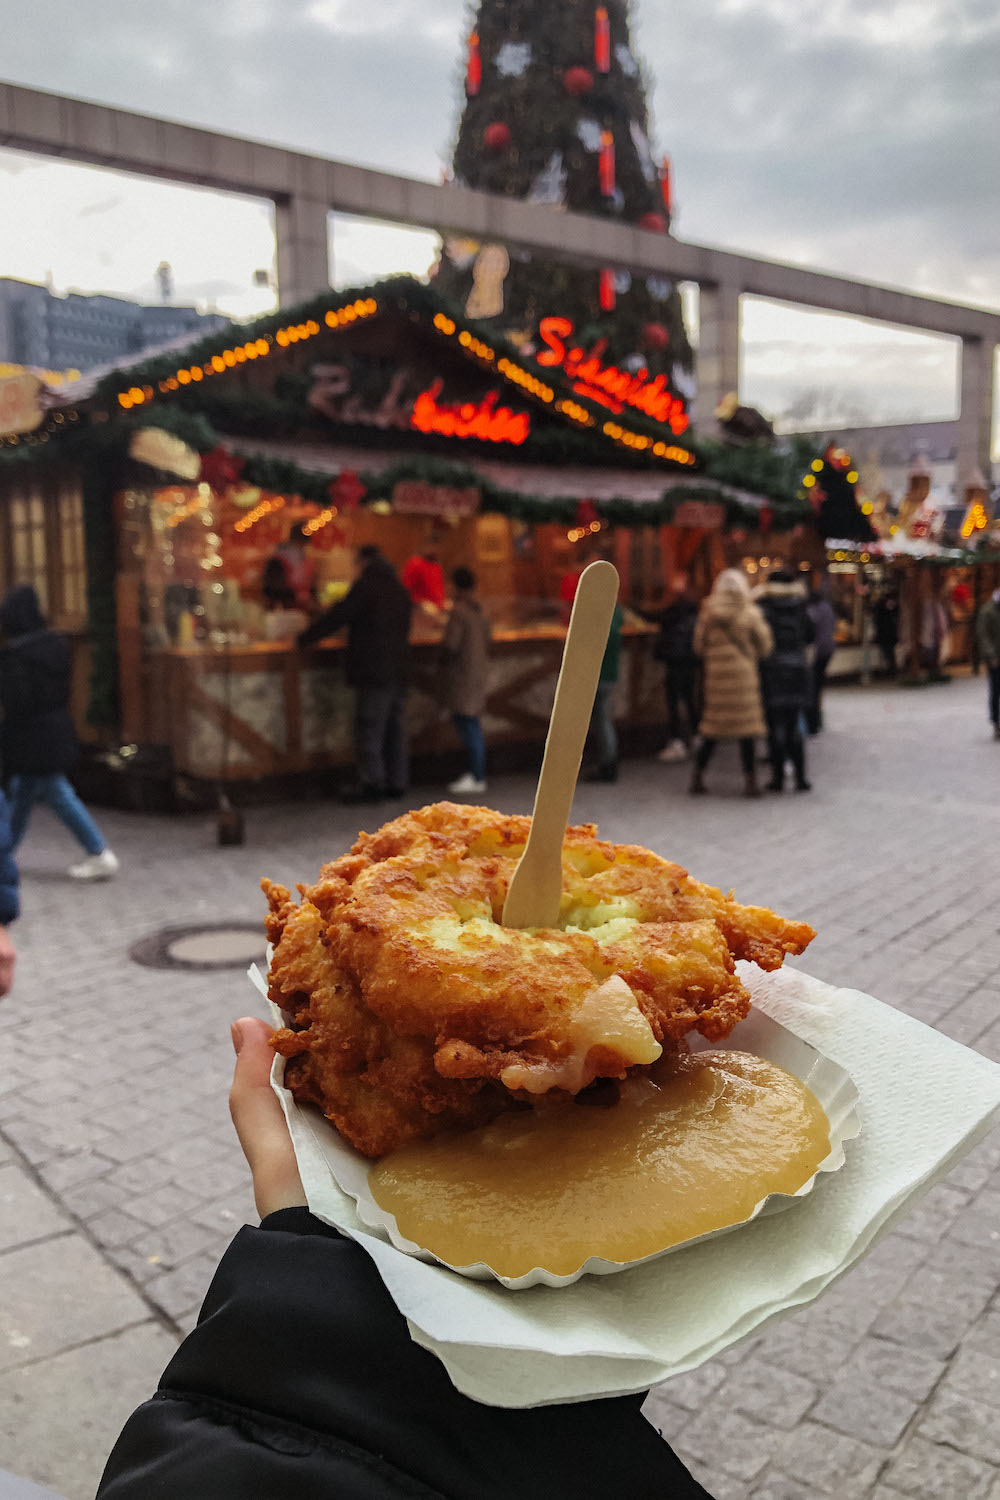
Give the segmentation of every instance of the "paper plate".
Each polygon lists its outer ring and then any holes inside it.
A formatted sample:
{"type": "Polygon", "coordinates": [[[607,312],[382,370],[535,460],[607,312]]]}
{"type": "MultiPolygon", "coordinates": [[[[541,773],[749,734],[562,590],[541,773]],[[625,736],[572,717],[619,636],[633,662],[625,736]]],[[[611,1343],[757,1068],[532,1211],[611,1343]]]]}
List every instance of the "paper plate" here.
{"type": "MultiPolygon", "coordinates": [[[[812,1192],[820,1178],[838,1171],[846,1163],[845,1143],[859,1135],[858,1091],[844,1069],[756,1007],[724,1043],[709,1043],[696,1036],[689,1038],[692,1050],[736,1050],[751,1053],[785,1068],[808,1086],[822,1105],[830,1124],[830,1151],[813,1176],[792,1195],[773,1193],[762,1199],[746,1218],[637,1260],[622,1263],[591,1256],[576,1272],[561,1276],[538,1266],[519,1277],[503,1277],[484,1264],[453,1266],[402,1235],[395,1218],[377,1205],[367,1184],[371,1161],[349,1145],[315,1106],[300,1106],[283,1086],[284,1059],[277,1055],[272,1069],[272,1085],[281,1101],[288,1123],[310,1209],[319,1218],[349,1233],[352,1226],[344,1222],[343,1195],[348,1195],[361,1226],[411,1257],[442,1265],[472,1280],[497,1282],[514,1291],[538,1285],[566,1287],[586,1275],[611,1275],[732,1232],[755,1219],[786,1209],[812,1192]]],[[[256,968],[249,972],[256,989],[266,995],[266,984],[256,968]]],[[[286,1024],[287,1018],[271,1005],[275,1025],[286,1024]]]]}

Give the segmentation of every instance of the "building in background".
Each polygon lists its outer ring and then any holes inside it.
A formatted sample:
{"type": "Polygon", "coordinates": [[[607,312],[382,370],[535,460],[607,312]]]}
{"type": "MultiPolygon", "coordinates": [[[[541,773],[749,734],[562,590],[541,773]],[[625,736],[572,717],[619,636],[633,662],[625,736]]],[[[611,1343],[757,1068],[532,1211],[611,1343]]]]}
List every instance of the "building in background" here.
{"type": "Polygon", "coordinates": [[[117,362],[185,336],[191,339],[226,328],[230,320],[219,314],[203,314],[192,306],[144,305],[119,297],[80,294],[56,295],[45,286],[10,278],[0,278],[0,362],[54,371],[87,370],[117,362]]]}

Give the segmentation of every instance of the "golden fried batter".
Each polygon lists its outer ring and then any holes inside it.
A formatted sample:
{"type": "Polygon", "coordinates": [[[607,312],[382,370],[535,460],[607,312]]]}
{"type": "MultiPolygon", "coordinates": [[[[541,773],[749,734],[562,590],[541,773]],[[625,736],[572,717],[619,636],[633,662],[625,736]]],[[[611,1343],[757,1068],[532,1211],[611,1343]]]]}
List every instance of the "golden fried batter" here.
{"type": "Polygon", "coordinates": [[[765,908],[745,907],[644,848],[601,842],[593,825],[568,829],[563,852],[563,892],[559,928],[519,931],[499,925],[507,887],[527,837],[530,819],[444,803],[403,816],[371,835],[362,834],[350,853],[326,867],[298,905],[283,887],[263,882],[272,909],[267,931],[275,949],[269,977],[271,999],[291,1016],[291,1027],[275,1032],[272,1045],[289,1060],[285,1078],[297,1099],[318,1103],[344,1136],[370,1157],[414,1140],[474,1126],[540,1095],[564,1096],[649,1063],[694,1028],[713,1041],[724,1039],[749,1009],[749,996],[733,970],[736,959],[749,959],[768,970],[780,967],[786,953],[801,953],[815,934],[807,924],[787,921],[765,908]]]}

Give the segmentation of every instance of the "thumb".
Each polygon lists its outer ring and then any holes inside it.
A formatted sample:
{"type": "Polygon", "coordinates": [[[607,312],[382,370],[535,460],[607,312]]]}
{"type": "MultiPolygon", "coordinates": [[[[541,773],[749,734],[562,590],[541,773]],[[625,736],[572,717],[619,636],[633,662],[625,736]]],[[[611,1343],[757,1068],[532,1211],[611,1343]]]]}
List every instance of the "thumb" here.
{"type": "Polygon", "coordinates": [[[280,1103],[271,1086],[270,1073],[274,1055],[269,1043],[272,1028],[262,1019],[246,1017],[232,1024],[232,1037],[237,1056],[229,1103],[234,1126],[252,1174],[256,1204],[262,1218],[281,1208],[306,1205],[307,1201],[299,1175],[293,1147],[280,1103]]]}

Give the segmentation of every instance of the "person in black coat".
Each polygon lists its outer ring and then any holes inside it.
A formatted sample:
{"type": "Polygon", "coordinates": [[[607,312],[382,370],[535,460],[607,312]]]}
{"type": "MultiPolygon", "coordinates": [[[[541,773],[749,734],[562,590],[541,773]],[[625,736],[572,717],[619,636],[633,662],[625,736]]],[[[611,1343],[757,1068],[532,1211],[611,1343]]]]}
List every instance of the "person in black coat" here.
{"type": "Polygon", "coordinates": [[[242,1228],[224,1256],[193,1330],[168,1365],[155,1395],[130,1417],[106,1465],[97,1500],[428,1500],[711,1500],[641,1414],[641,1395],[519,1411],[481,1405],[456,1391],[440,1361],[414,1342],[370,1258],[360,1246],[309,1214],[279,1101],[270,1087],[269,1025],[246,1017],[233,1027],[237,1064],[230,1102],[235,1126],[250,1164],[261,1226],[242,1228]]]}
{"type": "Polygon", "coordinates": [[[767,723],[772,776],[767,788],[775,793],[783,790],[786,764],[790,762],[794,770],[796,790],[812,790],[806,776],[805,747],[800,721],[812,700],[812,682],[806,649],[814,640],[815,629],[808,611],[805,588],[789,570],[776,570],[755,598],[774,636],[774,650],[762,661],[760,669],[762,694],[767,723]]]}
{"type": "Polygon", "coordinates": [[[667,742],[657,758],[666,763],[685,759],[697,732],[699,717],[697,697],[698,660],[693,647],[694,632],[699,612],[698,600],[693,590],[686,588],[657,617],[659,632],[654,648],[654,657],[665,664],[665,689],[667,705],[667,742]]]}
{"type": "Polygon", "coordinates": [[[402,797],[409,783],[409,761],[405,717],[405,698],[409,669],[409,634],[413,608],[412,599],[393,568],[377,547],[368,545],[358,550],[355,581],[345,598],[321,614],[297,639],[303,647],[347,627],[346,679],[356,690],[355,721],[355,745],[359,785],[345,794],[345,802],[377,802],[385,796],[402,797]]]}
{"type": "Polygon", "coordinates": [[[3,774],[9,789],[13,848],[23,839],[34,803],[44,802],[82,845],[86,858],[69,868],[70,877],[83,880],[108,879],[119,869],[118,860],[66,776],[78,753],[70,710],[71,654],[66,638],[47,628],[34,587],[20,584],[9,591],[0,604],[0,632],[5,640],[0,655],[0,702],[3,718],[0,734],[3,774]]]}

